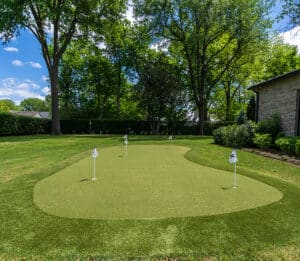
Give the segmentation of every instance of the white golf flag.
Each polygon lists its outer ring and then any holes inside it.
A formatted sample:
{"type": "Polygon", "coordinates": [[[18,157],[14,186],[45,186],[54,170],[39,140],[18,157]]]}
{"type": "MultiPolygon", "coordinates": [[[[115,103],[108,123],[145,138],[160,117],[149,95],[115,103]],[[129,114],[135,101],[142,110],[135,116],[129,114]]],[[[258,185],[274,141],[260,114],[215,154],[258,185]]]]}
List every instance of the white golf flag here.
{"type": "Polygon", "coordinates": [[[230,164],[233,164],[238,162],[238,160],[237,155],[235,150],[234,149],[230,155],[229,160],[230,164]]]}
{"type": "Polygon", "coordinates": [[[123,138],[123,139],[127,140],[128,136],[126,133],[123,138]]]}
{"type": "Polygon", "coordinates": [[[124,144],[127,145],[128,145],[128,141],[129,140],[125,139],[124,144]]]}
{"type": "Polygon", "coordinates": [[[172,140],[173,138],[173,136],[171,134],[169,137],[169,140],[172,140]]]}
{"type": "Polygon", "coordinates": [[[95,160],[96,156],[97,158],[99,154],[96,148],[94,148],[92,152],[92,156],[95,160]]]}

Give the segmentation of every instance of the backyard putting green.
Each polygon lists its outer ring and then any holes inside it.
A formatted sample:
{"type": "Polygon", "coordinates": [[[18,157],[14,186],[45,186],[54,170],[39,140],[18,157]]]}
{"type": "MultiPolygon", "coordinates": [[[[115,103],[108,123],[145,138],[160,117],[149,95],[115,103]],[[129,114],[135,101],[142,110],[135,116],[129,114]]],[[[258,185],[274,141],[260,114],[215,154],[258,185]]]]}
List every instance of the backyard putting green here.
{"type": "Polygon", "coordinates": [[[93,160],[91,155],[68,167],[42,180],[36,184],[34,191],[34,201],[40,209],[49,214],[63,217],[93,219],[150,219],[176,217],[213,215],[234,212],[265,205],[282,199],[282,194],[276,189],[259,181],[237,174],[238,189],[231,188],[233,180],[233,173],[206,167],[192,162],[183,157],[189,148],[181,146],[169,145],[133,145],[128,147],[128,157],[125,156],[125,150],[123,146],[118,147],[98,148],[100,155],[96,160],[97,180],[92,182],[93,172],[93,160]]]}

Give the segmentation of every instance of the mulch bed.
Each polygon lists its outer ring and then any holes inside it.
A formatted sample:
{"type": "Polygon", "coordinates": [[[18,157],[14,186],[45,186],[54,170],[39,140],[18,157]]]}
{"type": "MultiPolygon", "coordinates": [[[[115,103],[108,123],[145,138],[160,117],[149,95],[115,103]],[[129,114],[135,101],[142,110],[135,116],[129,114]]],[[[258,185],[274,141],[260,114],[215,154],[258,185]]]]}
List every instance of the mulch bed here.
{"type": "Polygon", "coordinates": [[[300,167],[300,158],[297,158],[294,156],[286,154],[281,151],[280,151],[273,149],[263,150],[255,148],[244,148],[245,151],[254,153],[258,155],[274,159],[282,161],[289,163],[298,167],[300,167]]]}

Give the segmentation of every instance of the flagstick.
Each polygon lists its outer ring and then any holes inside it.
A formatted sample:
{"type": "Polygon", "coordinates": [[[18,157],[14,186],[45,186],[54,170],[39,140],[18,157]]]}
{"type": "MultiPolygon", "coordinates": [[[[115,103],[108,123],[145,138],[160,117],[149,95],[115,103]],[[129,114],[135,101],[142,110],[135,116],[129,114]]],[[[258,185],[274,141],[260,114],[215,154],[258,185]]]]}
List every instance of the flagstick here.
{"type": "Polygon", "coordinates": [[[236,164],[235,162],[234,169],[234,184],[233,188],[237,188],[236,181],[236,164]]]}
{"type": "Polygon", "coordinates": [[[95,157],[94,159],[94,176],[92,180],[94,181],[97,180],[96,177],[96,170],[95,157]]]}
{"type": "Polygon", "coordinates": [[[126,156],[127,158],[128,152],[128,146],[127,148],[128,144],[126,142],[125,146],[126,156]]]}

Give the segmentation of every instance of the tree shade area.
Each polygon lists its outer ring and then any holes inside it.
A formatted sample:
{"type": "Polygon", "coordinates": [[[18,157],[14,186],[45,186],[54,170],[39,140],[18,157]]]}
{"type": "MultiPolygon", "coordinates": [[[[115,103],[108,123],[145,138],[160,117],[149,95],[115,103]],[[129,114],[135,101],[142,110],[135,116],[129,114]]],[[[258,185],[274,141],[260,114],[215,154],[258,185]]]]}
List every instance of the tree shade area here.
{"type": "MultiPolygon", "coordinates": [[[[34,101],[23,101],[22,110],[46,109],[51,111],[52,123],[52,134],[61,134],[60,119],[114,119],[145,120],[149,122],[153,134],[160,133],[161,122],[189,120],[197,121],[199,134],[205,134],[204,123],[209,120],[234,121],[242,111],[246,112],[248,103],[252,96],[246,87],[259,82],[299,68],[300,61],[296,46],[287,45],[271,29],[273,21],[269,18],[273,1],[256,0],[224,1],[219,0],[191,1],[162,1],[134,0],[128,2],[124,0],[110,1],[91,0],[82,2],[74,1],[10,1],[0,0],[0,7],[3,11],[0,20],[1,37],[7,42],[25,28],[32,32],[40,44],[43,58],[47,67],[51,92],[44,105],[34,101]],[[127,10],[130,6],[133,11],[133,21],[127,20],[127,10]]],[[[289,15],[294,26],[299,25],[298,1],[284,1],[282,16],[289,15]]],[[[0,111],[5,112],[12,110],[7,103],[0,102],[0,111]]],[[[249,119],[253,119],[253,113],[248,111],[249,119]]]]}

